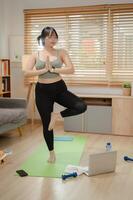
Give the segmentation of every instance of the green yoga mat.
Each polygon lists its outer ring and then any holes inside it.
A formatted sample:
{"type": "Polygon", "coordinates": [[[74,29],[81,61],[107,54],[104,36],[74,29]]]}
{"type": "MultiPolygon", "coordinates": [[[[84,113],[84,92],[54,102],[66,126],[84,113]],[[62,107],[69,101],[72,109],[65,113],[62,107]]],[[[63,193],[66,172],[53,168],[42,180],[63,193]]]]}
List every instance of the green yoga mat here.
{"type": "Polygon", "coordinates": [[[80,136],[73,136],[73,139],[74,140],[65,142],[65,141],[59,142],[61,141],[56,141],[54,142],[55,146],[56,158],[56,162],[53,164],[47,162],[48,156],[49,154],[46,146],[45,143],[41,144],[32,154],[25,162],[21,167],[20,169],[21,169],[25,170],[28,174],[29,176],[44,177],[60,178],[62,174],[63,174],[65,169],[68,164],[75,165],[79,165],[79,163],[81,156],[82,155],[86,140],[86,137],[80,136]]]}

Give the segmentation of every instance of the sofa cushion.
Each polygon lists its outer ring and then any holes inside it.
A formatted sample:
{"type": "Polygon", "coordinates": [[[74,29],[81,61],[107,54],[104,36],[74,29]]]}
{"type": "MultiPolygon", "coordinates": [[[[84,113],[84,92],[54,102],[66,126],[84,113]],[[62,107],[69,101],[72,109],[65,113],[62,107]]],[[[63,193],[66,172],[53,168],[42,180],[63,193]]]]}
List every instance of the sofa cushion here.
{"type": "Polygon", "coordinates": [[[4,124],[11,123],[16,123],[20,121],[21,120],[26,118],[26,109],[20,108],[8,108],[10,109],[6,108],[7,109],[3,108],[0,108],[0,126],[4,124]]]}

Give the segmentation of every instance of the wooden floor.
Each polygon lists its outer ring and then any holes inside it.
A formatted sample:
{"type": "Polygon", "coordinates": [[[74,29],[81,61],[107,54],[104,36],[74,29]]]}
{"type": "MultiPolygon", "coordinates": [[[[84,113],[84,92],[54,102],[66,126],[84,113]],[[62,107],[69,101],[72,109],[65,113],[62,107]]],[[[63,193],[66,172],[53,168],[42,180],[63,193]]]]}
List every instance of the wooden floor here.
{"type": "MultiPolygon", "coordinates": [[[[61,179],[54,178],[34,177],[24,177],[22,178],[15,175],[15,172],[20,166],[27,157],[27,156],[31,154],[38,145],[39,143],[43,141],[42,128],[39,123],[35,124],[33,130],[32,130],[30,125],[23,127],[23,136],[19,137],[18,131],[13,131],[2,136],[0,136],[0,148],[10,148],[13,150],[13,154],[6,158],[5,164],[0,164],[0,199],[3,200],[133,200],[133,163],[128,163],[123,160],[123,155],[128,155],[133,157],[133,137],[111,136],[95,134],[84,134],[87,139],[87,143],[85,147],[83,155],[81,159],[81,165],[86,166],[88,163],[88,156],[90,152],[94,152],[104,148],[107,141],[111,141],[113,148],[118,151],[117,163],[116,172],[107,174],[90,177],[83,175],[76,178],[70,179],[64,183],[61,179]]],[[[63,125],[56,125],[55,134],[64,134],[63,125]]]]}

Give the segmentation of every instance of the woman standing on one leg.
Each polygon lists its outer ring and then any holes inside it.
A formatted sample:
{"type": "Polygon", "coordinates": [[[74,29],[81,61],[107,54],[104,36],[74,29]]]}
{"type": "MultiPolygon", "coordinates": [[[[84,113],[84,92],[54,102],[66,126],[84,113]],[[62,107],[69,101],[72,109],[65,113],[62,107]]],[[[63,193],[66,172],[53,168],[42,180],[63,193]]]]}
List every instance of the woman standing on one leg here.
{"type": "Polygon", "coordinates": [[[41,34],[38,38],[38,43],[41,39],[44,49],[32,55],[29,60],[26,67],[25,74],[27,76],[38,76],[38,81],[36,85],[35,93],[36,99],[36,104],[42,121],[43,127],[43,132],[46,143],[50,153],[48,162],[54,163],[56,159],[54,149],[54,142],[53,129],[56,121],[59,117],[62,118],[80,114],[86,111],[87,106],[81,99],[69,91],[68,91],[65,83],[62,79],[61,74],[70,74],[74,73],[74,67],[67,52],[62,49],[55,49],[54,47],[58,40],[58,35],[55,29],[51,27],[47,27],[42,30],[41,34]],[[53,113],[53,106],[55,102],[67,108],[59,113],[53,113]],[[66,66],[61,66],[64,64],[66,66]]]}

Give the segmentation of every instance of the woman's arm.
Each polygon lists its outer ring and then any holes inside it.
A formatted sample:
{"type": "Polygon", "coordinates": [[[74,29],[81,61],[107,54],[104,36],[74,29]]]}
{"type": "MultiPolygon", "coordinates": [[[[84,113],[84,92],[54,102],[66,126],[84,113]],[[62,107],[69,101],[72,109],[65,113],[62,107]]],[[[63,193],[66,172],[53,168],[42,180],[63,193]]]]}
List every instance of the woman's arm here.
{"type": "Polygon", "coordinates": [[[63,67],[59,69],[60,68],[56,68],[52,71],[54,72],[62,74],[73,74],[74,72],[74,67],[68,54],[65,50],[61,50],[60,55],[64,64],[65,64],[65,67],[63,67]]]}
{"type": "Polygon", "coordinates": [[[25,69],[22,71],[24,71],[24,75],[27,76],[37,76],[47,72],[48,70],[48,68],[44,68],[44,69],[37,70],[34,68],[36,61],[36,55],[34,54],[32,55],[31,55],[27,63],[26,64],[25,69]]]}

